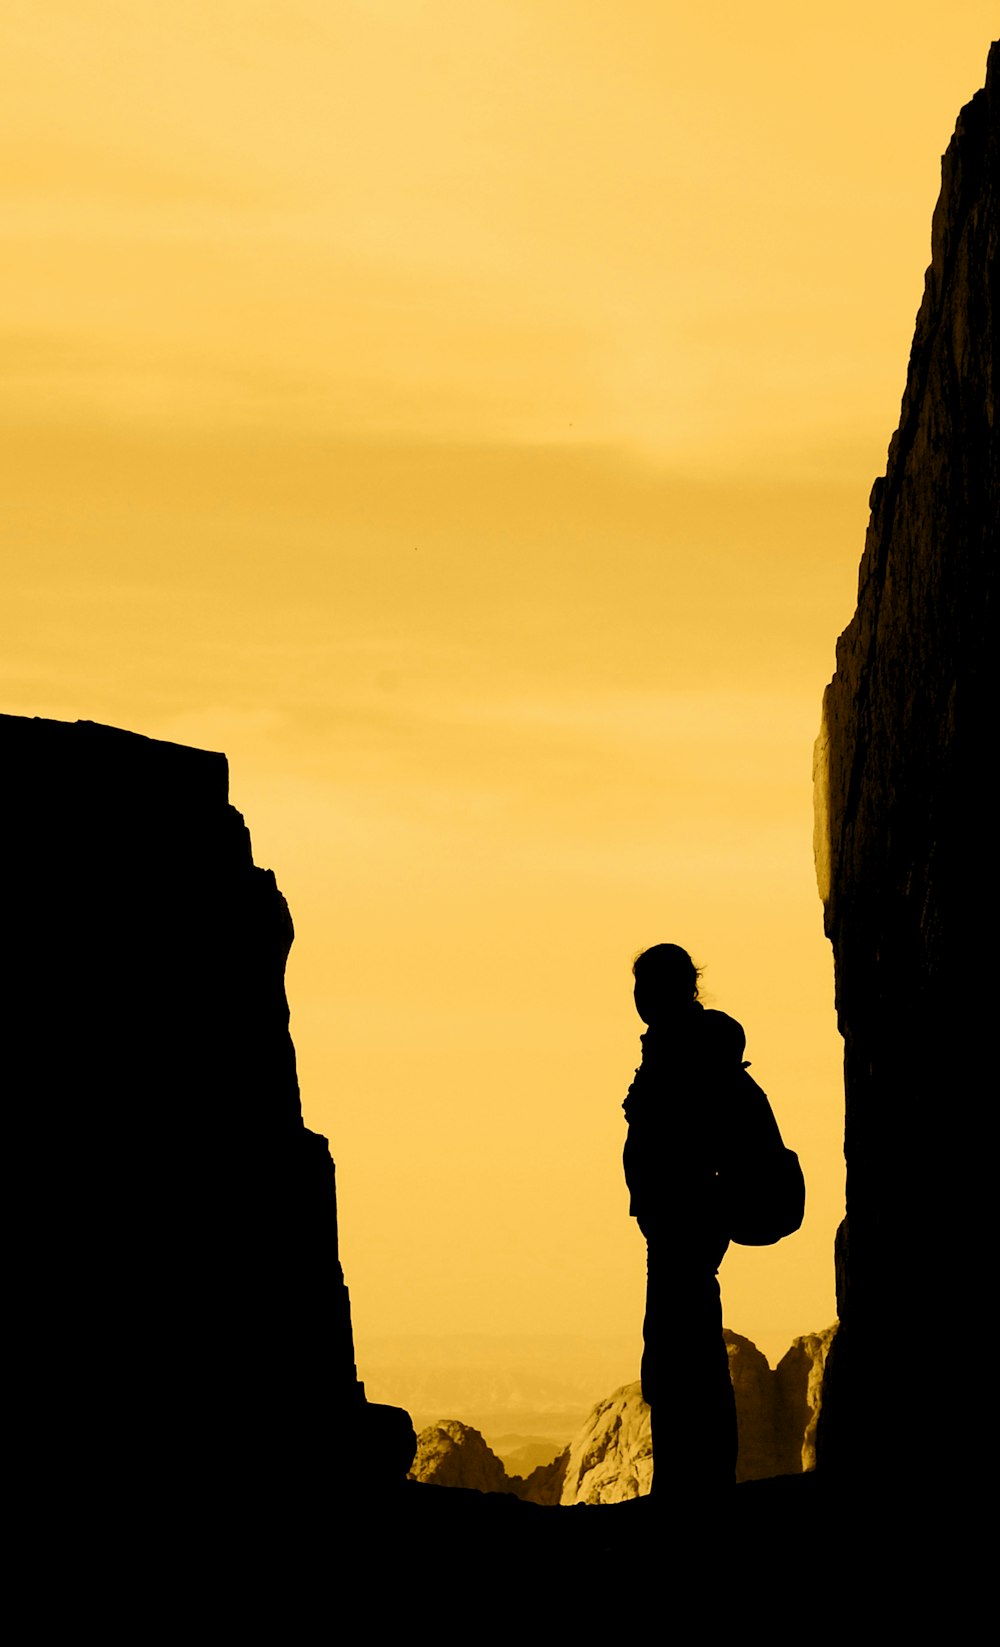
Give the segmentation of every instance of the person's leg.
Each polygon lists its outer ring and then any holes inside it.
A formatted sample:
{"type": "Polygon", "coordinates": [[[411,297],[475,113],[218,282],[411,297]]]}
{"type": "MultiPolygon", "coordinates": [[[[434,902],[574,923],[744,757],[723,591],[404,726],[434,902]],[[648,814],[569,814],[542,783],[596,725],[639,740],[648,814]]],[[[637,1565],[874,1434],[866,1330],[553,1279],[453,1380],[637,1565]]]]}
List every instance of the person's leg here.
{"type": "Polygon", "coordinates": [[[685,1268],[671,1255],[665,1256],[651,1245],[648,1252],[647,1296],[641,1376],[643,1395],[651,1410],[654,1494],[714,1495],[734,1485],[738,1440],[735,1403],[722,1327],[721,1299],[717,1277],[711,1270],[685,1268]]]}
{"type": "Polygon", "coordinates": [[[650,1409],[651,1433],[653,1449],[653,1477],[650,1492],[659,1498],[663,1496],[669,1480],[666,1462],[666,1445],[658,1453],[656,1441],[657,1415],[666,1412],[662,1385],[663,1369],[669,1360],[672,1348],[669,1324],[669,1300],[663,1287],[664,1267],[651,1242],[647,1244],[647,1283],[645,1311],[643,1325],[643,1352],[640,1371],[642,1396],[650,1409]],[[657,1458],[662,1461],[658,1468],[657,1458]]]}
{"type": "Polygon", "coordinates": [[[693,1479],[711,1493],[734,1486],[738,1447],[736,1406],[723,1330],[721,1298],[717,1276],[709,1271],[693,1279],[685,1314],[691,1341],[682,1347],[688,1368],[685,1405],[690,1417],[690,1432],[697,1445],[697,1459],[693,1461],[693,1479]]]}

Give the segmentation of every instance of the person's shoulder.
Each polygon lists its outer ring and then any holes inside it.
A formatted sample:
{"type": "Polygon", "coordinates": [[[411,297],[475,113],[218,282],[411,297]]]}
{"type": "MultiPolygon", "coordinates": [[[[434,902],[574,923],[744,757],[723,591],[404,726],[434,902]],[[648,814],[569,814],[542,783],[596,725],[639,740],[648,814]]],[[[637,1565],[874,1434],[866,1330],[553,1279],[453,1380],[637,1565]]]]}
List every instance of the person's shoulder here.
{"type": "Polygon", "coordinates": [[[701,1034],[715,1056],[742,1061],[746,1045],[746,1037],[742,1025],[732,1017],[715,1009],[703,1009],[700,1019],[701,1034]]]}

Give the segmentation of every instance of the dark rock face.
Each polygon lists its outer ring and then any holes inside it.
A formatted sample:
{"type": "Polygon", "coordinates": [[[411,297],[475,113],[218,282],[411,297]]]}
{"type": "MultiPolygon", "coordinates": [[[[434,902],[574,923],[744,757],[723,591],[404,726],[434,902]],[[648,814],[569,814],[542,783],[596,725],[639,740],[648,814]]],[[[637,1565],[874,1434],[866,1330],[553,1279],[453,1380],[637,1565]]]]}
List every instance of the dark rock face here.
{"type": "Polygon", "coordinates": [[[797,1337],[772,1374],[774,1407],[773,1434],[773,1475],[786,1475],[814,1469],[816,1464],[816,1435],[821,1406],[825,1365],[838,1330],[835,1325],[820,1332],[797,1337]]]}
{"type": "Polygon", "coordinates": [[[932,257],[916,327],[899,427],[890,446],[886,476],[875,483],[855,616],[837,646],[837,671],[827,691],[817,759],[817,865],[835,962],[838,1016],[845,1043],[847,1215],[836,1242],[840,1331],[829,1361],[819,1441],[820,1469],[831,1474],[875,1471],[885,1459],[887,1425],[900,1440],[890,1451],[915,1470],[951,1469],[975,1451],[961,1442],[965,1360],[961,1348],[982,1305],[988,1214],[996,1195],[980,1164],[984,1097],[992,1087],[988,1016],[976,993],[994,945],[991,805],[984,755],[990,744],[992,658],[988,655],[1000,498],[997,455],[996,256],[998,237],[1000,42],[991,49],[985,88],[963,110],[942,167],[942,192],[933,218],[932,257]],[[894,1325],[918,1317],[931,1323],[920,1381],[887,1396],[884,1347],[894,1325]]]}
{"type": "Polygon", "coordinates": [[[354,1445],[379,1475],[406,1474],[409,1427],[405,1415],[368,1407],[355,1370],[349,1301],[338,1256],[335,1174],[327,1143],[302,1124],[283,975],[293,927],[272,873],[254,866],[244,820],[228,803],[225,757],[104,727],[0,717],[0,752],[6,792],[0,828],[5,871],[3,1059],[19,1218],[17,1332],[21,1416],[40,1477],[136,1505],[183,1483],[183,1494],[272,1495],[306,1472],[334,1471],[354,1445]]]}
{"type": "Polygon", "coordinates": [[[766,1358],[752,1342],[726,1329],[725,1336],[729,1359],[729,1368],[736,1401],[739,1441],[736,1481],[761,1479],[779,1473],[774,1466],[775,1449],[773,1375],[766,1358]]]}

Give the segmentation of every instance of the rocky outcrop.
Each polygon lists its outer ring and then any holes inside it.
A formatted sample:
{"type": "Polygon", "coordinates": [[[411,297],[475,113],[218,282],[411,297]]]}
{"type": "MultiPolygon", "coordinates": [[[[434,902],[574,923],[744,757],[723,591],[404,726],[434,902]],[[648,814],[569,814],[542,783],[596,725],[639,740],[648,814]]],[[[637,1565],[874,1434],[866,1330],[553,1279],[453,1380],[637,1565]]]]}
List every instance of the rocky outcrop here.
{"type": "Polygon", "coordinates": [[[226,758],[101,726],[0,717],[0,755],[7,792],[0,820],[0,862],[4,867],[3,1063],[16,1230],[16,1411],[31,1449],[33,1479],[50,1495],[85,1493],[99,1480],[103,1502],[125,1506],[139,1523],[151,1500],[247,1507],[310,1476],[352,1471],[352,1455],[374,1481],[405,1475],[413,1440],[405,1414],[369,1408],[356,1375],[348,1296],[338,1254],[335,1172],[325,1140],[303,1126],[283,978],[293,925],[272,874],[255,866],[243,818],[229,804],[226,758]]]}
{"type": "Polygon", "coordinates": [[[569,1449],[565,1449],[549,1462],[538,1466],[526,1476],[517,1488],[517,1496],[524,1501],[542,1506],[554,1506],[563,1503],[563,1494],[569,1462],[569,1449]]]}
{"type": "MultiPolygon", "coordinates": [[[[736,1401],[739,1429],[738,1483],[800,1473],[814,1464],[814,1434],[824,1360],[835,1329],[797,1339],[775,1372],[751,1342],[727,1329],[725,1334],[736,1401]]],[[[597,1405],[567,1452],[561,1503],[615,1503],[648,1493],[653,1471],[649,1410],[642,1400],[639,1382],[625,1386],[597,1405]]],[[[657,1466],[670,1474],[669,1454],[657,1466]]]]}
{"type": "Polygon", "coordinates": [[[916,326],[898,429],[891,442],[885,476],[874,484],[855,615],[838,643],[836,673],[826,693],[816,765],[816,857],[827,930],[835,954],[837,1014],[845,1045],[847,1205],[835,1252],[841,1331],[829,1359],[819,1440],[819,1468],[832,1475],[872,1474],[884,1464],[889,1397],[885,1384],[885,1334],[903,1320],[930,1319],[919,1379],[892,1391],[892,1431],[904,1438],[898,1466],[924,1475],[976,1453],[959,1442],[959,1416],[966,1404],[963,1344],[982,1304],[993,1192],[980,1146],[984,1096],[993,1086],[990,1013],[976,998],[994,946],[993,820],[984,759],[992,740],[992,599],[1000,516],[996,352],[996,257],[1000,226],[1000,42],[991,49],[985,88],[963,109],[942,166],[942,189],[933,220],[932,256],[916,326]]]}
{"type": "Polygon", "coordinates": [[[564,1504],[587,1504],[616,1503],[648,1494],[652,1479],[652,1448],[649,1409],[642,1400],[640,1384],[636,1382],[621,1388],[596,1404],[580,1432],[567,1451],[565,1476],[560,1501],[564,1504]]]}
{"type": "Polygon", "coordinates": [[[468,1488],[483,1492],[514,1492],[514,1481],[507,1476],[502,1462],[493,1452],[479,1431],[457,1420],[445,1420],[422,1429],[417,1438],[416,1453],[410,1471],[411,1479],[439,1486],[468,1488]]]}
{"type": "MultiPolygon", "coordinates": [[[[620,1388],[595,1405],[570,1445],[555,1459],[534,1469],[525,1479],[509,1474],[478,1431],[458,1421],[443,1421],[421,1430],[411,1478],[432,1484],[511,1494],[537,1505],[614,1504],[649,1494],[653,1471],[650,1414],[638,1381],[620,1388]]],[[[836,1328],[797,1339],[774,1372],[752,1342],[726,1329],[725,1335],[737,1407],[740,1441],[737,1482],[759,1480],[811,1470],[815,1461],[815,1432],[825,1359],[836,1328]]],[[[669,1474],[669,1454],[659,1465],[669,1474]]]]}
{"type": "Polygon", "coordinates": [[[737,1481],[762,1479],[781,1472],[775,1468],[775,1407],[772,1371],[765,1356],[748,1340],[727,1330],[725,1334],[729,1356],[730,1375],[733,1383],[738,1420],[739,1446],[737,1461],[737,1481]]]}
{"type": "Polygon", "coordinates": [[[816,1435],[821,1406],[825,1365],[837,1332],[837,1326],[831,1326],[821,1333],[804,1335],[795,1339],[773,1373],[774,1403],[774,1426],[773,1475],[784,1475],[814,1470],[816,1462],[816,1435]]]}
{"type": "Polygon", "coordinates": [[[430,1485],[469,1489],[481,1492],[510,1494],[533,1504],[552,1505],[560,1503],[566,1468],[567,1452],[536,1467],[525,1478],[507,1470],[504,1461],[492,1450],[478,1429],[456,1420],[443,1420],[423,1428],[417,1436],[416,1452],[410,1471],[410,1479],[430,1485]]]}

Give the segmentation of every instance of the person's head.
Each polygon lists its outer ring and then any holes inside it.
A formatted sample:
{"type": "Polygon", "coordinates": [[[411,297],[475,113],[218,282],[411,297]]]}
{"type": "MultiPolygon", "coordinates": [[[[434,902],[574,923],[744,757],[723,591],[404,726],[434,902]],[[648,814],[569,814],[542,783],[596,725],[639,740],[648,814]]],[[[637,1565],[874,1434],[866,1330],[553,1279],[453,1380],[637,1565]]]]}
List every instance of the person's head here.
{"type": "Polygon", "coordinates": [[[688,953],[675,944],[657,944],[639,953],[633,962],[634,996],[637,1011],[646,1024],[650,1025],[658,1019],[672,1015],[697,1000],[699,971],[688,953]]]}

